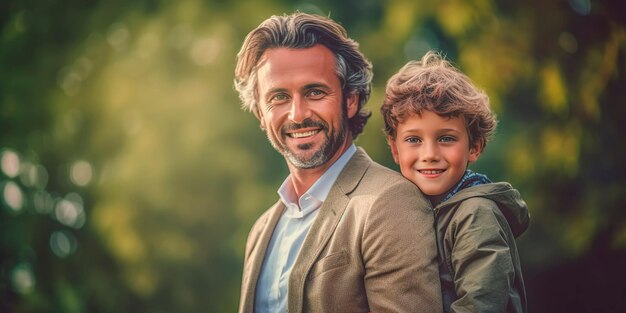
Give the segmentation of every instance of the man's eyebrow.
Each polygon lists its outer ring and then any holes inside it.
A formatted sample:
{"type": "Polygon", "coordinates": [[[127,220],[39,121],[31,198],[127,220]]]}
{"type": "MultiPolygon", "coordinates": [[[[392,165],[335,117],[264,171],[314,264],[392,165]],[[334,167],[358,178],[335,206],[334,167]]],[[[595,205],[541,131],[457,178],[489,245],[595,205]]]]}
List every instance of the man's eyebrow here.
{"type": "Polygon", "coordinates": [[[287,90],[286,88],[276,87],[277,88],[272,88],[268,90],[265,94],[268,95],[266,94],[271,94],[279,92],[286,92],[287,90]]]}
{"type": "Polygon", "coordinates": [[[306,90],[316,88],[328,89],[330,88],[327,84],[319,83],[310,83],[312,84],[308,84],[302,87],[304,88],[302,89],[306,90]]]}

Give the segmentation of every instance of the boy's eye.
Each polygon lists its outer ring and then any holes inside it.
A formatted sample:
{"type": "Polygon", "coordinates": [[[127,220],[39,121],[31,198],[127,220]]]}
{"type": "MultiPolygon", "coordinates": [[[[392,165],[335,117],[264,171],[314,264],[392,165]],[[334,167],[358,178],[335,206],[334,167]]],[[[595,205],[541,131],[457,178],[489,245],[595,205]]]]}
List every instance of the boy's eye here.
{"type": "Polygon", "coordinates": [[[440,137],[439,141],[442,142],[446,143],[448,142],[452,142],[456,141],[456,138],[452,136],[444,136],[440,137]]]}
{"type": "Polygon", "coordinates": [[[408,143],[419,143],[422,141],[417,137],[406,137],[404,141],[408,143]]]}

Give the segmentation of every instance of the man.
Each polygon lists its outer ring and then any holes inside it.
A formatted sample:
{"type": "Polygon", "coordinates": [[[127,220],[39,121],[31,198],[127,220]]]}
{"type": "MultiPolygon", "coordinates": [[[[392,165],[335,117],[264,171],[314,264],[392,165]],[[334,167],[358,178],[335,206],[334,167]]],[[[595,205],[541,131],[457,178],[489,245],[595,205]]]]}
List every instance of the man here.
{"type": "Polygon", "coordinates": [[[237,57],[235,85],[245,108],[253,112],[273,147],[285,157],[290,173],[278,191],[280,200],[262,215],[253,226],[247,241],[239,312],[440,312],[442,307],[436,257],[436,250],[432,210],[419,190],[398,174],[373,162],[362,149],[356,148],[352,142],[362,131],[370,114],[362,108],[369,96],[371,84],[371,66],[341,26],[328,18],[300,13],[272,17],[248,34],[237,57]]]}

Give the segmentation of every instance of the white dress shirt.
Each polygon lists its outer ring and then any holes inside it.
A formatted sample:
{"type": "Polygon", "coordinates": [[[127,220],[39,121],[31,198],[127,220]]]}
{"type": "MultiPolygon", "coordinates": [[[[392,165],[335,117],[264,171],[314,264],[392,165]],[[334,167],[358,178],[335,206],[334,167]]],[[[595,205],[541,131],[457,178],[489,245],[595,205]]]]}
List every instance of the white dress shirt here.
{"type": "Polygon", "coordinates": [[[285,180],[278,191],[281,201],[285,204],[286,208],[277,224],[267,249],[257,285],[254,304],[254,313],[268,313],[287,312],[287,297],[289,276],[309,229],[335,181],[345,166],[357,150],[353,143],[332,166],[298,199],[290,175],[285,180]]]}

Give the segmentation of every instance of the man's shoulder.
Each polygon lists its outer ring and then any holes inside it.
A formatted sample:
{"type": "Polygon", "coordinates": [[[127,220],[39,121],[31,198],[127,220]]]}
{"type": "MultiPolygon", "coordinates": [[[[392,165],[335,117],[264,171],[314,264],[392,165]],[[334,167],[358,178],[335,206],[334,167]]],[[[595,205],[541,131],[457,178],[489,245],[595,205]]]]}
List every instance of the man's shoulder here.
{"type": "Polygon", "coordinates": [[[372,159],[370,169],[368,170],[373,171],[380,175],[387,175],[391,177],[392,178],[402,178],[402,175],[398,172],[377,162],[373,160],[372,159]]]}
{"type": "Polygon", "coordinates": [[[377,198],[379,203],[385,203],[387,211],[392,207],[407,206],[430,210],[430,206],[422,193],[412,182],[405,178],[399,173],[372,160],[371,162],[352,194],[353,197],[359,196],[366,196],[371,199],[373,197],[377,198]]]}
{"type": "Polygon", "coordinates": [[[382,189],[395,188],[403,186],[407,188],[417,190],[417,187],[411,182],[405,178],[398,172],[374,161],[372,161],[370,166],[366,171],[361,182],[368,184],[375,184],[378,188],[382,189]]]}
{"type": "Polygon", "coordinates": [[[347,193],[352,193],[357,190],[365,191],[370,194],[382,193],[394,188],[417,190],[417,188],[409,181],[404,178],[401,174],[374,161],[370,158],[363,148],[359,147],[357,151],[345,167],[335,183],[347,193]]]}
{"type": "MultiPolygon", "coordinates": [[[[353,157],[350,163],[358,164],[357,167],[365,168],[365,174],[376,177],[378,179],[387,179],[391,181],[408,182],[401,174],[385,166],[380,164],[372,159],[362,147],[358,147],[357,151],[353,157]]],[[[372,179],[370,176],[366,179],[372,179]]]]}

